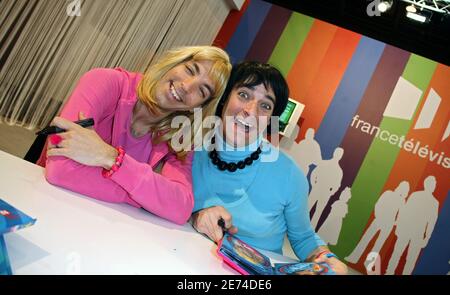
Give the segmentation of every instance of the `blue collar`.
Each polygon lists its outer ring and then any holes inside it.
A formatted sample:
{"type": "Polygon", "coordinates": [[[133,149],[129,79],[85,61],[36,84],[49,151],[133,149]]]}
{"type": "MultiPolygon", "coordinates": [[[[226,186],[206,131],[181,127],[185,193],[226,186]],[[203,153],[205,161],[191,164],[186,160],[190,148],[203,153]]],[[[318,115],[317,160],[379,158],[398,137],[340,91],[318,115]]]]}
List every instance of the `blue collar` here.
{"type": "Polygon", "coordinates": [[[215,132],[215,146],[219,156],[221,160],[228,162],[237,162],[246,158],[252,153],[257,150],[257,149],[261,144],[262,140],[262,136],[258,136],[256,141],[246,146],[242,147],[236,147],[229,145],[219,132],[215,132]]]}

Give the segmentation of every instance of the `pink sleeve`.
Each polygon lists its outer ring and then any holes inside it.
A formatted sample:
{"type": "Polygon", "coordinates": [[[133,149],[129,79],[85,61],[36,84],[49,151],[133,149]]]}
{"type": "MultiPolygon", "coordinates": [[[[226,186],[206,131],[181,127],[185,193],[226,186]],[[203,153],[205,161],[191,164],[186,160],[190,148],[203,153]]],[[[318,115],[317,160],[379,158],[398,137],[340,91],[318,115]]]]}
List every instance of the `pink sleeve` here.
{"type": "Polygon", "coordinates": [[[184,162],[180,161],[172,154],[168,156],[164,164],[161,174],[154,172],[149,164],[143,164],[138,162],[130,156],[125,155],[121,168],[113,174],[111,179],[124,188],[130,195],[131,199],[139,204],[148,211],[179,224],[183,224],[187,222],[192,212],[194,204],[192,185],[192,163],[193,153],[190,153],[184,162]]]}
{"type": "Polygon", "coordinates": [[[192,176],[191,172],[193,155],[191,152],[184,163],[176,159],[174,155],[170,155],[164,164],[161,175],[153,171],[149,164],[139,162],[130,156],[125,155],[122,165],[119,170],[114,173],[110,179],[105,179],[101,174],[102,168],[85,166],[63,157],[54,157],[48,161],[46,168],[46,179],[53,184],[101,200],[111,202],[126,202],[143,207],[148,211],[178,224],[185,224],[190,217],[194,204],[192,186],[192,176]],[[128,200],[133,200],[135,204],[128,200]]]}
{"type": "MultiPolygon", "coordinates": [[[[85,166],[64,157],[51,157],[47,159],[45,176],[49,183],[101,200],[111,202],[127,202],[135,206],[140,206],[153,213],[179,224],[185,223],[190,216],[193,205],[193,199],[191,175],[192,154],[184,164],[170,156],[167,160],[162,171],[162,175],[156,174],[148,164],[139,162],[129,156],[125,156],[122,167],[113,175],[112,179],[105,179],[101,174],[102,168],[85,166]]],[[[120,72],[109,69],[96,69],[88,72],[81,78],[73,93],[64,107],[61,116],[71,120],[78,120],[78,111],[83,111],[87,117],[93,117],[96,123],[101,121],[115,106],[120,95],[120,72]]]]}
{"type": "Polygon", "coordinates": [[[98,68],[86,72],[80,79],[72,94],[67,101],[62,110],[60,116],[69,120],[74,121],[79,119],[78,115],[80,111],[83,111],[85,116],[94,118],[94,122],[100,122],[107,116],[114,112],[115,109],[122,91],[121,86],[121,80],[124,74],[119,71],[114,69],[98,68]]]}
{"type": "Polygon", "coordinates": [[[45,176],[48,182],[54,185],[65,188],[78,193],[97,199],[104,201],[118,203],[126,202],[128,194],[124,189],[109,179],[104,178],[101,173],[102,168],[98,167],[91,167],[80,164],[67,158],[58,156],[59,157],[49,157],[45,169],[45,176]]]}
{"type": "MultiPolygon", "coordinates": [[[[113,112],[116,104],[120,95],[120,72],[112,69],[93,69],[84,74],[80,79],[70,97],[64,106],[60,115],[62,117],[74,121],[78,120],[79,111],[83,111],[85,116],[94,118],[95,125],[94,128],[98,128],[98,122],[100,122],[108,112],[113,112]]],[[[101,175],[101,168],[97,167],[90,167],[80,164],[65,157],[59,156],[54,156],[47,159],[45,167],[46,168],[45,175],[48,182],[88,196],[107,201],[114,202],[122,202],[126,199],[127,193],[119,186],[110,180],[104,179],[101,175]]],[[[46,143],[43,153],[46,151],[47,144],[46,143]]]]}
{"type": "MultiPolygon", "coordinates": [[[[94,129],[98,129],[98,123],[109,114],[113,113],[119,99],[121,90],[120,81],[122,73],[115,69],[97,68],[87,72],[81,77],[71,95],[65,104],[59,116],[72,121],[77,121],[79,118],[79,112],[82,111],[87,118],[93,118],[95,123],[94,129]]],[[[47,149],[47,142],[37,163],[44,167],[54,162],[48,161],[45,152],[47,149]]],[[[62,157],[53,157],[54,160],[62,157]]]]}

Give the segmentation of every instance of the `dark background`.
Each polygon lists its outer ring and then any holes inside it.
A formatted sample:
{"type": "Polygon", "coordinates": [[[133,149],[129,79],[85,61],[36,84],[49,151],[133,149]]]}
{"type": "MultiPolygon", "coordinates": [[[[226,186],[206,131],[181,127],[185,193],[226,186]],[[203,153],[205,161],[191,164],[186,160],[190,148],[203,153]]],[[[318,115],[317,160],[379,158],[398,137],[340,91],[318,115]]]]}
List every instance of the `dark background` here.
{"type": "Polygon", "coordinates": [[[445,15],[433,12],[430,23],[420,23],[407,18],[405,9],[409,4],[398,0],[394,0],[391,9],[379,16],[368,16],[367,11],[367,6],[373,1],[369,0],[293,0],[289,1],[271,0],[264,0],[264,1],[278,5],[350,30],[417,54],[450,66],[450,14],[445,15]]]}

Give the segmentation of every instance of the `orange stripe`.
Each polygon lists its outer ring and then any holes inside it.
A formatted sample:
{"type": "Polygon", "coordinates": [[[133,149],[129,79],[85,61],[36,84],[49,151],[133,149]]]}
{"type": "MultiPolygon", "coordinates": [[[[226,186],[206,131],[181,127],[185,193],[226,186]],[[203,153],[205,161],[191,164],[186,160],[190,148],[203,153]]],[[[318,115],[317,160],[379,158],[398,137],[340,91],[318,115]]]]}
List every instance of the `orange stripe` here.
{"type": "Polygon", "coordinates": [[[306,94],[302,100],[305,105],[305,109],[302,117],[304,118],[297,141],[301,140],[305,135],[307,128],[313,128],[317,131],[330,104],[351,59],[358,45],[361,35],[344,29],[339,28],[336,32],[322,60],[315,76],[307,90],[306,94]]]}
{"type": "MultiPolygon", "coordinates": [[[[434,153],[438,152],[443,152],[448,157],[450,157],[450,150],[449,139],[442,141],[441,140],[449,123],[450,111],[450,67],[442,64],[438,64],[431,86],[440,96],[442,100],[437,113],[430,128],[425,131],[436,133],[433,139],[435,143],[432,149],[434,153]]],[[[439,165],[434,162],[427,161],[427,164],[423,173],[423,176],[416,187],[416,190],[423,190],[423,181],[427,176],[432,175],[436,177],[437,185],[433,195],[438,199],[441,208],[450,188],[450,184],[448,180],[450,179],[450,173],[448,167],[447,169],[439,165]]]]}
{"type": "Polygon", "coordinates": [[[335,34],[337,29],[337,27],[319,20],[315,20],[307,37],[288,74],[287,79],[290,89],[290,96],[298,101],[303,102],[306,96],[308,90],[316,75],[324,57],[335,34]]]}
{"type": "MultiPolygon", "coordinates": [[[[439,64],[436,68],[435,72],[415,114],[414,122],[405,139],[414,139],[414,143],[420,141],[422,147],[426,145],[434,152],[443,151],[444,145],[441,145],[441,139],[448,123],[448,111],[450,108],[450,88],[447,86],[450,85],[450,67],[439,64]],[[435,90],[442,99],[437,112],[430,128],[424,129],[413,129],[416,123],[431,88],[435,90]]],[[[438,166],[435,162],[431,163],[427,158],[422,158],[415,154],[401,149],[393,168],[391,171],[389,178],[384,187],[384,191],[388,189],[395,189],[401,181],[405,180],[409,182],[410,186],[410,192],[423,185],[424,172],[427,166],[438,168],[438,166]]]]}

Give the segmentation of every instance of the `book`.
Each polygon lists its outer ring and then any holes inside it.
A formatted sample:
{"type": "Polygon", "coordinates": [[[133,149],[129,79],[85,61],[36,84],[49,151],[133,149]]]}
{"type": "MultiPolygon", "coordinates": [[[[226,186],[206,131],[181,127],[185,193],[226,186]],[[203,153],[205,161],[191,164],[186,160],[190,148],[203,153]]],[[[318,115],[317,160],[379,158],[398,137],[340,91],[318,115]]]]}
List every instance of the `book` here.
{"type": "Polygon", "coordinates": [[[243,275],[334,275],[335,273],[328,264],[324,263],[303,262],[279,263],[272,264],[270,258],[233,235],[225,233],[223,239],[219,242],[217,250],[218,255],[222,257],[225,263],[243,275]]]}
{"type": "Polygon", "coordinates": [[[7,252],[6,246],[3,235],[0,235],[0,275],[11,275],[12,273],[11,267],[10,265],[9,258],[7,252]]]}
{"type": "Polygon", "coordinates": [[[34,224],[37,221],[16,208],[9,204],[4,200],[0,199],[0,275],[11,275],[12,271],[8,255],[5,241],[3,235],[7,233],[16,231],[23,228],[28,227],[34,224]]]}
{"type": "Polygon", "coordinates": [[[16,231],[23,228],[33,225],[37,221],[9,204],[5,200],[0,199],[0,235],[10,232],[16,231]]]}

